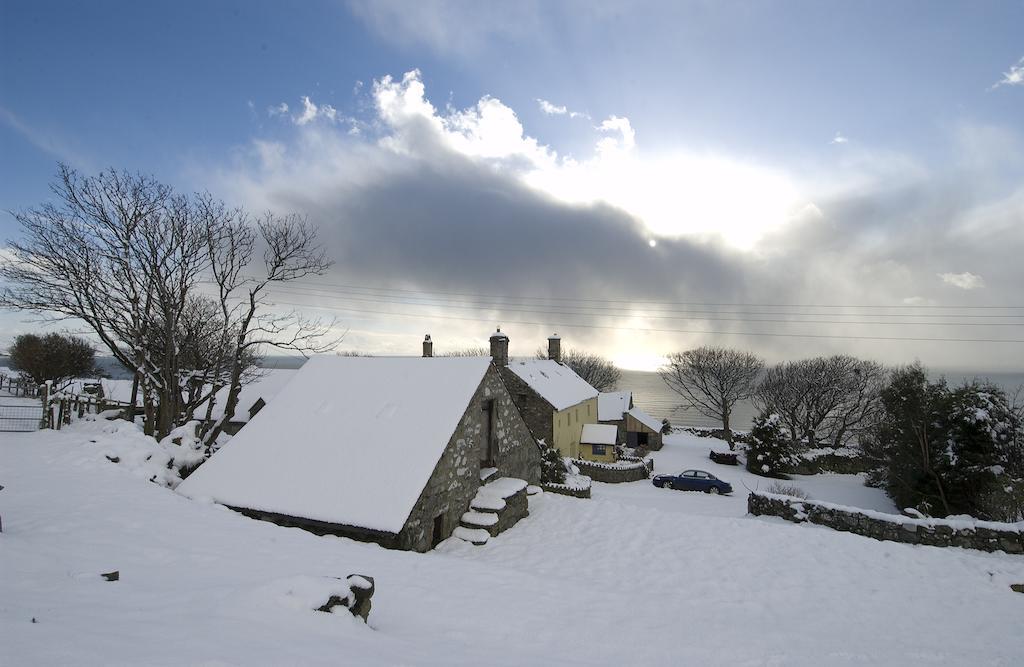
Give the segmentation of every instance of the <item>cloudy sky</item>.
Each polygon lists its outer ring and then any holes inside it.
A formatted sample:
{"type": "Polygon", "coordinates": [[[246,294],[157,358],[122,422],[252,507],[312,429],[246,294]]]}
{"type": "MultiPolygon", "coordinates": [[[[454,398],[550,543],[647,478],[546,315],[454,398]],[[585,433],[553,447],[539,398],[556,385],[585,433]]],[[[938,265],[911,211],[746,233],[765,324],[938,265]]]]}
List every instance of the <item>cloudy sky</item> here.
{"type": "MultiPolygon", "coordinates": [[[[513,354],[530,354],[551,331],[629,367],[653,367],[663,354],[707,342],[755,350],[771,360],[842,351],[891,363],[920,359],[936,367],[976,370],[1024,369],[1024,4],[890,2],[304,2],[0,2],[0,209],[10,211],[45,202],[58,159],[89,173],[110,166],[146,171],[183,190],[205,189],[250,209],[304,213],[316,224],[335,264],[330,275],[277,291],[276,307],[337,317],[348,333],[342,347],[384,354],[416,353],[423,333],[432,333],[437,351],[481,344],[498,324],[511,336],[513,354]]],[[[18,313],[0,314],[0,345],[37,325],[18,313]]],[[[18,238],[17,225],[0,212],[0,239],[18,238]]]]}

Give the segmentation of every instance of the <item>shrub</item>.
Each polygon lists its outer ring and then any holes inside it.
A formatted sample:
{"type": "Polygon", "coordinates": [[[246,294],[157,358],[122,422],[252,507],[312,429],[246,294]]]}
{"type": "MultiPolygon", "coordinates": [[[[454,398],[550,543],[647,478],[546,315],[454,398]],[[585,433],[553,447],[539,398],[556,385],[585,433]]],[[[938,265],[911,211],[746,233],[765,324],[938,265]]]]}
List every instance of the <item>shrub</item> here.
{"type": "Polygon", "coordinates": [[[883,487],[899,507],[914,507],[935,515],[966,514],[990,520],[1014,514],[1014,481],[1022,477],[1020,461],[1022,452],[1021,421],[1003,390],[990,384],[976,381],[951,390],[944,380],[929,382],[926,370],[918,363],[894,372],[890,383],[882,393],[884,411],[881,421],[863,447],[872,464],[869,481],[883,487]]]}
{"type": "Polygon", "coordinates": [[[769,493],[794,497],[806,500],[810,498],[807,493],[797,486],[780,482],[774,482],[765,490],[769,493]]]}
{"type": "Polygon", "coordinates": [[[566,465],[558,450],[541,441],[541,450],[542,454],[541,467],[541,479],[542,483],[550,483],[561,484],[565,482],[566,476],[566,465]]]}
{"type": "Polygon", "coordinates": [[[780,477],[796,463],[795,444],[784,434],[780,418],[775,414],[762,414],[754,420],[746,455],[748,472],[769,477],[780,477]]]}

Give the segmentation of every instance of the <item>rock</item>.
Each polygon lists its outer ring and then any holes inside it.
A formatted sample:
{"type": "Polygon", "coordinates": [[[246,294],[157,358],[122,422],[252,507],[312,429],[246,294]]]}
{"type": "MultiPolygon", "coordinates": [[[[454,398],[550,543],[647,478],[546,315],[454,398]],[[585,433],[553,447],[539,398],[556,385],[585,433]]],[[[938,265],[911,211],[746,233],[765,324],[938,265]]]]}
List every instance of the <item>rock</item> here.
{"type": "Polygon", "coordinates": [[[366,623],[372,606],[371,599],[375,590],[374,577],[363,575],[353,574],[346,577],[346,582],[349,586],[349,595],[345,597],[332,595],[325,604],[318,608],[317,611],[332,613],[336,607],[344,607],[353,615],[361,618],[366,623]]]}
{"type": "Polygon", "coordinates": [[[111,571],[113,572],[103,573],[99,576],[103,577],[107,581],[119,581],[119,571],[111,571]]]}
{"type": "Polygon", "coordinates": [[[375,590],[375,582],[373,577],[362,575],[355,574],[347,576],[347,580],[354,599],[354,603],[350,609],[353,615],[361,617],[366,622],[372,606],[371,599],[375,590]]]}
{"type": "Polygon", "coordinates": [[[1020,593],[1024,593],[1024,584],[1013,584],[1009,587],[1014,591],[1020,593]]]}

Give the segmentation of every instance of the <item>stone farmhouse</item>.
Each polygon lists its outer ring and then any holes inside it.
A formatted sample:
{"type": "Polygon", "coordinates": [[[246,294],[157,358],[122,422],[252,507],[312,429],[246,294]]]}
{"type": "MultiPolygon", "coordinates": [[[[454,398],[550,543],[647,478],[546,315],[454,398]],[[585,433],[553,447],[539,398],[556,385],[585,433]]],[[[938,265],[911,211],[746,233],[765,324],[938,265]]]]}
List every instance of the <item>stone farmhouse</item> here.
{"type": "Polygon", "coordinates": [[[584,425],[598,423],[598,392],[571,369],[561,362],[561,339],[555,334],[548,339],[548,359],[509,360],[508,353],[509,338],[499,330],[490,337],[490,349],[494,365],[500,369],[502,378],[533,436],[557,449],[564,456],[574,458],[591,456],[590,448],[581,448],[580,441],[584,425]]]}
{"type": "Polygon", "coordinates": [[[632,392],[628,391],[602,392],[598,398],[598,421],[602,424],[610,425],[616,428],[616,442],[632,448],[644,448],[648,450],[660,450],[663,444],[661,431],[662,423],[633,405],[632,392]]]}
{"type": "Polygon", "coordinates": [[[478,545],[528,514],[527,486],[540,483],[540,451],[503,380],[506,369],[485,358],[434,358],[428,335],[422,357],[312,357],[246,427],[177,488],[190,497],[206,497],[253,517],[317,532],[376,542],[388,548],[426,551],[453,534],[478,545]]]}

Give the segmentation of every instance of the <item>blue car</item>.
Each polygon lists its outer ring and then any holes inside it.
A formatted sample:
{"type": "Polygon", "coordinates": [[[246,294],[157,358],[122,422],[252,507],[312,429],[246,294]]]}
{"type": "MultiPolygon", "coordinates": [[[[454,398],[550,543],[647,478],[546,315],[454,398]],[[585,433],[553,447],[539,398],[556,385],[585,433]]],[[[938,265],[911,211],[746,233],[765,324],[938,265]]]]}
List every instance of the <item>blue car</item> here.
{"type": "Polygon", "coordinates": [[[675,475],[656,475],[652,481],[655,487],[693,491],[699,491],[712,494],[731,494],[733,490],[730,484],[705,471],[697,470],[687,470],[675,475]]]}

